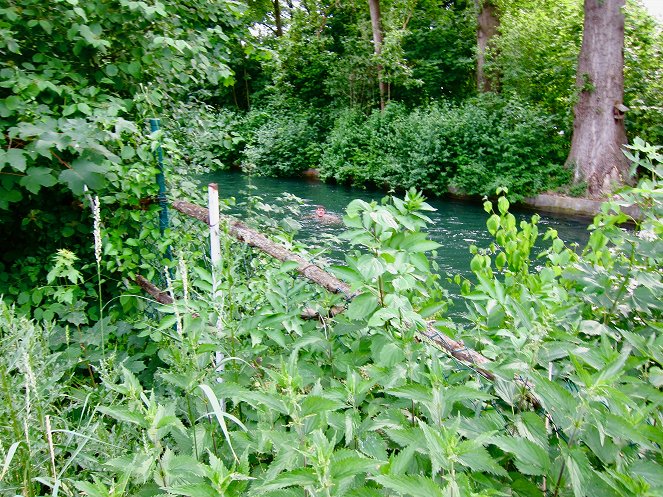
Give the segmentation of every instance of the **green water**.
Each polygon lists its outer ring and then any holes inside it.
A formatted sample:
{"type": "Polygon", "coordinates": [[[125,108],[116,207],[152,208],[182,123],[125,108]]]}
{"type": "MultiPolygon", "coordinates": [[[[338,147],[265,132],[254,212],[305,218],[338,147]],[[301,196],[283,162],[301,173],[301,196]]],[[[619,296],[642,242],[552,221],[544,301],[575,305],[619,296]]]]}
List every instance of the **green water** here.
{"type": "MultiPolygon", "coordinates": [[[[257,177],[250,178],[237,172],[219,172],[202,177],[200,183],[217,182],[221,198],[235,197],[239,206],[230,212],[240,218],[246,217],[245,203],[250,192],[261,197],[264,203],[274,203],[277,198],[287,192],[303,199],[300,216],[297,220],[302,226],[295,239],[309,246],[319,246],[324,242],[331,243],[334,248],[324,253],[324,257],[334,263],[343,263],[343,253],[349,247],[342,241],[333,238],[343,231],[343,225],[320,223],[314,216],[316,206],[323,205],[327,212],[342,216],[347,205],[352,199],[379,200],[386,195],[382,192],[352,188],[302,179],[281,179],[257,177]]],[[[481,205],[453,199],[429,199],[428,203],[438,210],[428,214],[433,222],[428,228],[429,236],[443,246],[438,250],[436,259],[442,275],[453,274],[470,275],[469,264],[472,256],[469,252],[469,246],[474,244],[480,247],[487,247],[492,242],[485,225],[487,215],[481,205]]],[[[590,222],[585,218],[575,218],[541,215],[539,229],[542,234],[550,227],[555,228],[565,242],[584,244],[588,237],[587,227],[590,222]]],[[[512,210],[519,219],[529,219],[534,212],[525,210],[512,210]]]]}

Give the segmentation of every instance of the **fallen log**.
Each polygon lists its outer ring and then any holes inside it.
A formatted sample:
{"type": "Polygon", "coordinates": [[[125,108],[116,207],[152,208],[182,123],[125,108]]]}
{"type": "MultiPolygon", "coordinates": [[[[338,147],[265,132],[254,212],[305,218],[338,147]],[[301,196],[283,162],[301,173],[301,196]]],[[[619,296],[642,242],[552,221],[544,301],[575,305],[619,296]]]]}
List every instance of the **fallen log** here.
{"type": "Polygon", "coordinates": [[[156,301],[162,304],[172,304],[174,301],[170,295],[165,291],[160,290],[159,288],[140,275],[138,275],[135,280],[138,285],[150,295],[155,298],[156,301]]]}
{"type": "MultiPolygon", "coordinates": [[[[141,275],[138,275],[135,280],[135,283],[143,289],[147,293],[153,297],[158,303],[168,305],[174,303],[174,300],[167,292],[160,289],[141,275]]],[[[315,309],[309,308],[304,309],[300,315],[301,318],[305,320],[320,319],[324,317],[332,317],[344,311],[346,307],[340,306],[333,306],[326,315],[322,315],[317,311],[315,309]]]]}

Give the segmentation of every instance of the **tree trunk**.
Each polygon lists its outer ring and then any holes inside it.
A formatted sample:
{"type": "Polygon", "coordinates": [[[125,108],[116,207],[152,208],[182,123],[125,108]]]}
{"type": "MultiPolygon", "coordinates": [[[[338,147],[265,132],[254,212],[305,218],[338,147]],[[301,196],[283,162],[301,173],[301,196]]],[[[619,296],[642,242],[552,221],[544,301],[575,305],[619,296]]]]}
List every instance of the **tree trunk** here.
{"type": "Polygon", "coordinates": [[[279,0],[273,0],[273,8],[275,21],[276,33],[276,37],[281,37],[283,33],[281,10],[279,0]]]}
{"type": "Polygon", "coordinates": [[[487,79],[484,71],[485,63],[485,56],[488,44],[497,33],[499,25],[499,20],[496,8],[490,0],[475,0],[475,4],[477,8],[477,19],[478,23],[477,28],[477,88],[480,93],[494,91],[493,85],[489,79],[487,79]]]}
{"type": "MultiPolygon", "coordinates": [[[[369,0],[369,7],[371,19],[374,47],[374,52],[377,57],[379,57],[381,53],[381,49],[383,41],[380,14],[380,9],[379,0],[369,0]]],[[[384,111],[385,105],[386,84],[383,80],[383,68],[380,63],[377,68],[378,72],[378,77],[380,101],[380,109],[384,111]]]]}
{"type": "Polygon", "coordinates": [[[624,15],[622,9],[626,0],[585,0],[584,7],[585,15],[582,45],[578,65],[576,85],[579,96],[574,109],[574,126],[571,148],[566,164],[574,167],[574,183],[586,181],[589,195],[596,197],[609,193],[614,186],[624,184],[628,178],[629,165],[620,148],[627,143],[622,102],[624,89],[623,67],[624,63],[624,15]]]}

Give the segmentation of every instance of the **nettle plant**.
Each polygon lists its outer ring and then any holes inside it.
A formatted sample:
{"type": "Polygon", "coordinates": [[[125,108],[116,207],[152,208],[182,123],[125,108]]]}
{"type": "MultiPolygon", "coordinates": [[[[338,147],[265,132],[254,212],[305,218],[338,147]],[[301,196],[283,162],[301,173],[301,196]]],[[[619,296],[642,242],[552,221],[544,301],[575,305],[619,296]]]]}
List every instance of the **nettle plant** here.
{"type": "MultiPolygon", "coordinates": [[[[69,448],[69,437],[32,445],[32,454],[16,446],[14,456],[45,486],[57,485],[68,495],[110,496],[123,494],[205,496],[434,496],[661,496],[661,412],[663,375],[661,369],[661,243],[660,165],[652,151],[636,143],[632,155],[653,174],[596,217],[588,247],[579,255],[548,231],[549,246],[536,255],[537,218],[517,223],[504,196],[489,209],[488,230],[496,237],[492,246],[477,250],[472,265],[476,280],[463,283],[471,323],[452,326],[436,320],[444,311],[446,299],[424,255],[438,247],[423,234],[430,208],[416,192],[378,204],[355,201],[346,209],[347,238],[358,248],[347,255],[348,268],[334,268],[351,286],[355,298],[335,318],[303,319],[303,308],[327,309],[344,301],[294,277],[292,263],[279,264],[224,237],[221,263],[215,267],[180,263],[169,290],[175,303],[164,307],[162,323],[145,322],[139,333],[150,345],[133,356],[111,355],[91,381],[100,383],[72,391],[85,413],[61,411],[58,427],[73,419],[94,450],[69,448]],[[480,366],[464,365],[416,337],[423,327],[443,326],[492,360],[480,366]],[[627,217],[618,203],[636,203],[642,211],[632,231],[618,228],[627,217]],[[99,442],[110,443],[107,457],[99,442]]],[[[12,467],[9,485],[17,489],[27,477],[12,467]]],[[[20,386],[22,377],[3,375],[20,386]]],[[[13,428],[17,440],[21,434],[20,424],[13,428]]],[[[44,416],[55,408],[45,404],[44,416]]]]}
{"type": "Polygon", "coordinates": [[[182,271],[173,289],[180,295],[160,326],[144,330],[158,345],[161,364],[149,387],[126,369],[104,378],[108,389],[120,394],[114,405],[99,407],[99,413],[114,419],[143,441],[109,463],[107,475],[92,485],[77,483],[86,493],[105,495],[112,493],[109,481],[120,482],[127,491],[195,496],[218,494],[290,496],[393,495],[433,496],[458,495],[541,494],[539,489],[555,472],[543,413],[531,412],[531,405],[511,406],[492,391],[478,371],[460,364],[429,345],[415,340],[416,332],[443,309],[447,301],[428,265],[424,252],[438,248],[423,232],[430,207],[413,190],[403,198],[378,203],[353,202],[347,209],[348,240],[367,251],[348,254],[348,268],[335,270],[352,285],[356,296],[344,314],[315,321],[301,319],[302,308],[309,302],[339,302],[293,277],[291,264],[278,265],[225,244],[223,263],[211,271],[195,268],[191,278],[182,271]]]}
{"type": "Polygon", "coordinates": [[[591,226],[590,240],[580,255],[565,246],[552,229],[543,237],[552,243],[534,258],[532,253],[538,233],[536,216],[517,225],[504,196],[499,199],[496,213],[488,201],[485,208],[492,213],[487,225],[496,242],[486,249],[476,249],[472,267],[478,283],[464,285],[473,325],[465,330],[464,338],[495,362],[488,368],[499,377],[492,392],[515,410],[533,406],[546,417],[545,428],[538,442],[545,450],[547,489],[554,495],[660,495],[662,490],[661,469],[662,416],[661,327],[663,276],[660,268],[663,251],[661,213],[661,167],[659,150],[637,139],[627,154],[635,165],[651,173],[636,186],[625,190],[613,201],[605,203],[591,226]],[[640,215],[635,219],[621,210],[625,206],[638,206],[640,215]],[[519,378],[521,386],[509,380],[519,378]]]}

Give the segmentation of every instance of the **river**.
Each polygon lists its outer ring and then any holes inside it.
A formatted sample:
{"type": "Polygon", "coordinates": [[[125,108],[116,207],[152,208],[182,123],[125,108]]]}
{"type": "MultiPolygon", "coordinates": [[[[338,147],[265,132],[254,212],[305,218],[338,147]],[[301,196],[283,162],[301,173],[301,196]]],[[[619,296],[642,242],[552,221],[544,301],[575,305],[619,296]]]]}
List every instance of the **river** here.
{"type": "MultiPolygon", "coordinates": [[[[288,193],[303,199],[301,206],[301,216],[296,220],[302,225],[295,239],[310,247],[333,246],[323,253],[323,257],[334,263],[343,263],[343,253],[348,247],[335,237],[343,231],[342,224],[321,224],[315,217],[315,208],[322,204],[328,213],[342,216],[347,205],[352,199],[379,200],[385,196],[384,192],[354,188],[311,180],[256,177],[250,177],[238,172],[218,172],[201,177],[201,183],[217,182],[221,198],[235,197],[237,206],[229,212],[240,218],[246,217],[247,198],[251,195],[261,197],[263,203],[272,204],[281,196],[288,193]]],[[[437,210],[428,214],[432,221],[427,230],[431,238],[442,245],[437,251],[436,261],[441,275],[452,274],[470,275],[469,263],[472,257],[468,247],[473,244],[481,247],[487,247],[492,241],[485,224],[487,216],[481,204],[446,198],[432,198],[427,202],[437,210]]],[[[564,242],[584,245],[588,237],[587,227],[590,221],[586,218],[562,217],[540,214],[539,231],[544,234],[548,226],[556,229],[564,242]]],[[[534,212],[522,209],[511,209],[518,219],[529,219],[534,212]]]]}

